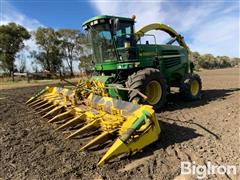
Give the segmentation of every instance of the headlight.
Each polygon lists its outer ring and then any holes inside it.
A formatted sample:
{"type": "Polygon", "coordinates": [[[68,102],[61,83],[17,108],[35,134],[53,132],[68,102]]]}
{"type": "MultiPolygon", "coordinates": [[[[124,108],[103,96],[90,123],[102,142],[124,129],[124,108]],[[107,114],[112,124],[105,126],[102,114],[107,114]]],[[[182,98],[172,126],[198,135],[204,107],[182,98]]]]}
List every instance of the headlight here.
{"type": "Polygon", "coordinates": [[[120,54],[119,58],[122,62],[123,59],[122,56],[120,54]]]}
{"type": "Polygon", "coordinates": [[[124,48],[125,48],[127,49],[131,47],[130,42],[125,42],[124,44],[124,48]]]}
{"type": "Polygon", "coordinates": [[[133,64],[129,64],[128,67],[129,68],[133,68],[133,64]]]}
{"type": "Polygon", "coordinates": [[[104,23],[105,21],[105,19],[100,19],[100,23],[104,23]]]}

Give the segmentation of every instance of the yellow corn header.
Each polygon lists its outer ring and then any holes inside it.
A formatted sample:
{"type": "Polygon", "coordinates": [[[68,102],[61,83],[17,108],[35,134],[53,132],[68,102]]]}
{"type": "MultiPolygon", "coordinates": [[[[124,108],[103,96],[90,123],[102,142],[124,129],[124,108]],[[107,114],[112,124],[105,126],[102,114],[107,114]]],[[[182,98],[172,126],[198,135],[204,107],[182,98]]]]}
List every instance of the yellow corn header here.
{"type": "Polygon", "coordinates": [[[38,112],[43,118],[47,118],[49,123],[54,124],[57,130],[61,130],[68,133],[66,138],[78,138],[89,136],[93,136],[92,140],[85,144],[80,150],[89,150],[101,145],[113,143],[106,153],[99,162],[98,164],[102,165],[108,160],[120,155],[138,151],[158,139],[160,132],[159,124],[155,116],[155,113],[152,107],[148,105],[140,105],[112,98],[108,96],[104,89],[104,84],[96,81],[81,81],[77,87],[73,88],[47,87],[36,95],[28,100],[27,104],[38,112]]]}

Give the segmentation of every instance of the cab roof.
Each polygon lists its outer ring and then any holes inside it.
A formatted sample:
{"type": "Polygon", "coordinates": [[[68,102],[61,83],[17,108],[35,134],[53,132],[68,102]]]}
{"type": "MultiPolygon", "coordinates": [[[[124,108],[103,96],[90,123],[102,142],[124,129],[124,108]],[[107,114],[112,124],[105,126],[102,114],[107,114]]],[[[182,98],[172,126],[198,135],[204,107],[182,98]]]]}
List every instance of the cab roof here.
{"type": "Polygon", "coordinates": [[[112,16],[108,15],[99,15],[101,16],[96,16],[84,22],[82,25],[83,26],[95,20],[102,19],[107,19],[118,18],[120,20],[126,21],[130,21],[134,22],[134,19],[125,17],[112,16]]]}

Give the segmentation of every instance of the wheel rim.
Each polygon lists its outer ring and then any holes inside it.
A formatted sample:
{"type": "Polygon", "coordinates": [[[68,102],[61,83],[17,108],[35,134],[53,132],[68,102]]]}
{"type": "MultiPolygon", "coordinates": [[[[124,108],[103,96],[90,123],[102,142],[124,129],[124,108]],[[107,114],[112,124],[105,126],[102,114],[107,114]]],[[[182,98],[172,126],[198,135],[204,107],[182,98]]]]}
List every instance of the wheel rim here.
{"type": "Polygon", "coordinates": [[[162,96],[162,89],[161,85],[158,81],[154,80],[152,81],[151,81],[147,84],[145,92],[145,94],[148,98],[147,100],[149,104],[154,105],[158,103],[162,96]]]}
{"type": "Polygon", "coordinates": [[[193,80],[191,84],[191,93],[194,97],[195,96],[198,94],[199,90],[199,84],[197,80],[193,80]]]}

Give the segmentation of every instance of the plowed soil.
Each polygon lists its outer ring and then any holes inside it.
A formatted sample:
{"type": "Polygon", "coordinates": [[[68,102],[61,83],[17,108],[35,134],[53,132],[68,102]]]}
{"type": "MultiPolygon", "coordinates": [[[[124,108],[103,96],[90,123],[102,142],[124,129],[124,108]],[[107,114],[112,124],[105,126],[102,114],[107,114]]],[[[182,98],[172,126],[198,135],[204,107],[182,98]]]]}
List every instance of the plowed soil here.
{"type": "MultiPolygon", "coordinates": [[[[240,102],[240,79],[239,68],[228,69],[205,71],[199,72],[203,82],[203,95],[202,100],[193,102],[186,102],[182,100],[177,92],[173,92],[169,97],[169,102],[162,112],[157,114],[162,130],[161,135],[159,140],[137,153],[129,157],[117,158],[101,168],[96,165],[103,153],[102,151],[79,152],[81,144],[81,140],[65,140],[65,135],[61,132],[57,132],[42,118],[31,109],[25,105],[25,101],[43,87],[33,87],[4,90],[0,90],[0,179],[113,179],[173,179],[180,175],[180,161],[195,161],[196,164],[202,164],[209,161],[216,165],[226,164],[239,166],[240,162],[240,116],[239,112],[240,102]]],[[[210,179],[240,179],[239,172],[236,176],[224,174],[225,175],[213,175],[207,177],[210,179]]],[[[180,176],[180,179],[191,179],[195,177],[180,176]]]]}

